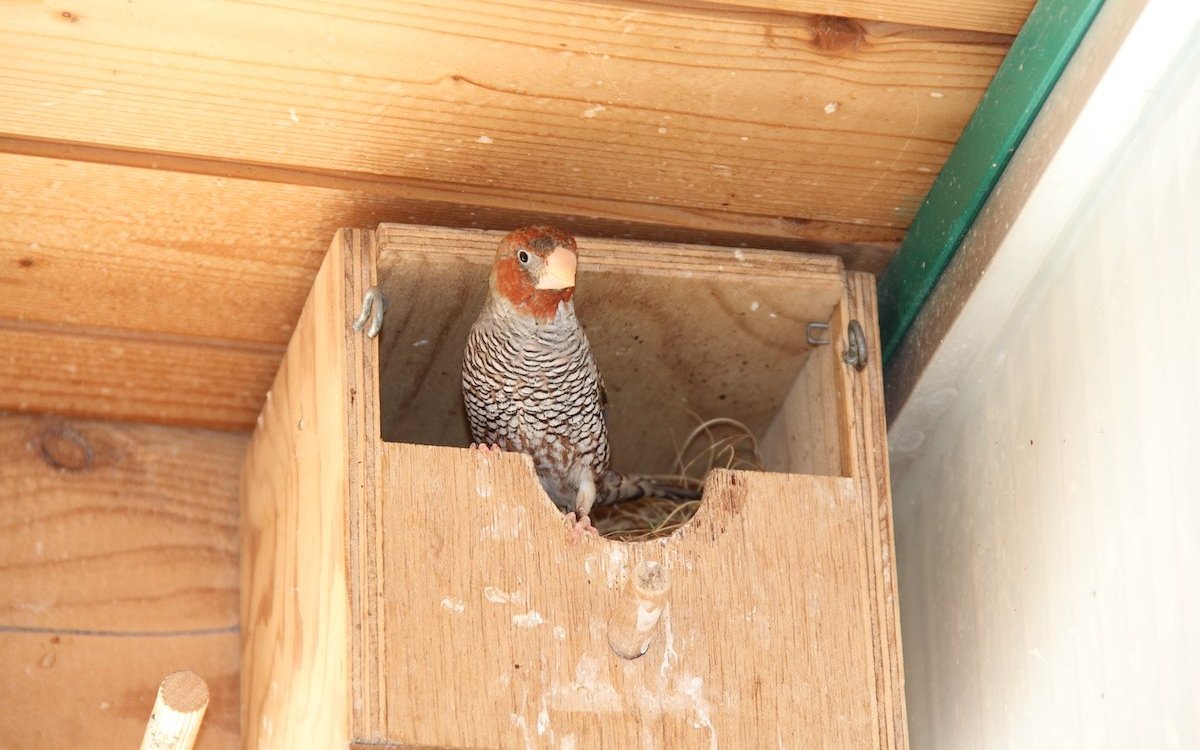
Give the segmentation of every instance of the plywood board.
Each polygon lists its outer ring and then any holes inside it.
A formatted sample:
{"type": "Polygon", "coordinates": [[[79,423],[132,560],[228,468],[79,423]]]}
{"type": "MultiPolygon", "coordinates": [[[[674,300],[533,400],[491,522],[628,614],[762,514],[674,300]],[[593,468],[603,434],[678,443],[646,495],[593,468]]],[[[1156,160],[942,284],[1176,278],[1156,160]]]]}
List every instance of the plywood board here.
{"type": "Polygon", "coordinates": [[[876,747],[878,712],[866,595],[867,562],[861,540],[866,532],[852,479],[723,472],[710,477],[703,507],[691,524],[670,539],[630,545],[591,537],[571,545],[559,513],[541,492],[527,458],[512,454],[485,456],[476,451],[384,444],[379,536],[389,541],[384,559],[385,626],[392,635],[376,657],[387,663],[388,702],[376,735],[403,746],[480,748],[651,747],[839,747],[876,747]],[[648,652],[636,661],[619,658],[608,648],[607,629],[629,569],[645,558],[665,565],[672,581],[668,608],[648,652]]]}
{"type": "MultiPolygon", "coordinates": [[[[351,582],[362,566],[353,556],[364,553],[358,541],[358,514],[376,485],[373,479],[363,480],[367,452],[362,443],[363,433],[378,435],[377,421],[362,418],[364,404],[374,404],[378,396],[367,386],[361,351],[374,345],[350,327],[361,292],[370,284],[374,272],[373,233],[345,230],[338,232],[318,274],[283,363],[270,390],[246,459],[242,484],[240,612],[243,625],[241,730],[245,747],[343,747],[350,739],[351,678],[360,679],[351,669],[351,582]]],[[[358,638],[369,637],[360,628],[358,638]]]]}
{"type": "MultiPolygon", "coordinates": [[[[580,270],[575,303],[606,385],[614,466],[623,471],[671,473],[678,445],[700,421],[718,417],[737,418],[760,436],[767,428],[803,367],[811,347],[806,342],[806,323],[827,321],[842,293],[840,264],[832,258],[791,254],[579,238],[580,270]]],[[[470,440],[463,411],[459,376],[466,336],[487,295],[487,278],[500,234],[384,224],[380,229],[380,280],[390,303],[380,346],[381,416],[384,440],[465,446],[470,440]]]]}
{"type": "Polygon", "coordinates": [[[410,185],[458,193],[463,204],[488,203],[496,192],[510,196],[509,205],[567,206],[579,200],[661,207],[660,223],[671,224],[674,211],[725,211],[803,224],[808,221],[901,228],[908,224],[1007,50],[1009,36],[714,6],[461,0],[411,4],[366,0],[335,6],[311,2],[277,5],[226,0],[199,12],[189,5],[82,1],[69,9],[22,3],[8,9],[0,46],[0,129],[13,136],[173,155],[401,180],[410,185]]]}
{"type": "Polygon", "coordinates": [[[0,641],[0,746],[17,749],[56,747],[89,748],[133,747],[140,740],[160,681],[169,672],[188,668],[204,676],[212,690],[212,701],[197,747],[203,750],[237,747],[237,483],[246,436],[238,434],[0,414],[0,641]]]}

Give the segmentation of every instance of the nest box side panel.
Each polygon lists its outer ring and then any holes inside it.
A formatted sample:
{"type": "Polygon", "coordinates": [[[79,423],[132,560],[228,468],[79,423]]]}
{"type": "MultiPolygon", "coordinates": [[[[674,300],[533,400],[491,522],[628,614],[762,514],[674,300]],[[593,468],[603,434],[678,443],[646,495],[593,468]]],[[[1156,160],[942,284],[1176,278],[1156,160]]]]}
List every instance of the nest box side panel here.
{"type": "Polygon", "coordinates": [[[373,736],[401,747],[477,748],[646,747],[775,747],[781,739],[796,747],[876,747],[881,732],[868,595],[864,518],[853,479],[720,471],[709,477],[704,505],[692,523],[670,538],[631,545],[593,537],[570,543],[561,515],[543,494],[526,456],[385,442],[382,455],[381,525],[385,606],[380,612],[387,635],[376,658],[386,665],[387,705],[373,736]],[[661,564],[672,584],[647,652],[638,659],[620,658],[609,645],[631,571],[645,559],[661,564]]]}
{"type": "Polygon", "coordinates": [[[843,363],[850,343],[847,333],[850,322],[857,320],[865,332],[866,364],[861,370],[849,365],[840,368],[843,417],[841,423],[846,429],[847,449],[851,474],[858,484],[865,521],[872,622],[882,715],[886,736],[881,737],[881,746],[903,750],[908,749],[908,742],[898,590],[887,443],[887,429],[875,275],[851,271],[846,276],[846,294],[832,322],[831,330],[836,332],[835,349],[838,363],[843,363]]]}
{"type": "Polygon", "coordinates": [[[342,747],[350,740],[350,575],[360,566],[349,557],[357,517],[348,510],[363,507],[364,475],[364,447],[373,414],[362,406],[376,401],[363,359],[373,360],[373,346],[350,327],[363,291],[373,274],[372,233],[346,230],[339,231],[319,272],[257,424],[243,470],[241,538],[241,626],[242,630],[241,731],[243,747],[342,747]]]}

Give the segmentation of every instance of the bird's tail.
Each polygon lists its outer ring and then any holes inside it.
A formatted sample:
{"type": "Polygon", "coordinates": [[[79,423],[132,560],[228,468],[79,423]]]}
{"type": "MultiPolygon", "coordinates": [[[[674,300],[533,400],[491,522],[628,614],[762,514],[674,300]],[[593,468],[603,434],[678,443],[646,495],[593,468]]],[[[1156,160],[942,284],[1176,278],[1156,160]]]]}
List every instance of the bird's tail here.
{"type": "Polygon", "coordinates": [[[610,505],[649,497],[665,499],[675,502],[685,502],[701,498],[701,490],[687,487],[680,483],[635,475],[629,475],[609,470],[606,474],[597,493],[596,505],[610,505]]]}

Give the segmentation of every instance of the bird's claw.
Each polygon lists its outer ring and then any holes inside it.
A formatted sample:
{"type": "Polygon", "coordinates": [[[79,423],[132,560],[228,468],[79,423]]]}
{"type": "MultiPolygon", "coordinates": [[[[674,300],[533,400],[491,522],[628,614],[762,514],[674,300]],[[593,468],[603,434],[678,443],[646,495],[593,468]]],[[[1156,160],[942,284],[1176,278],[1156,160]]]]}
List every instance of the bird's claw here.
{"type": "Polygon", "coordinates": [[[590,534],[599,538],[599,531],[592,525],[589,515],[577,515],[574,511],[565,515],[565,522],[569,529],[569,540],[573,543],[577,543],[583,534],[590,534]]]}
{"type": "Polygon", "coordinates": [[[498,453],[504,451],[496,444],[490,444],[476,443],[472,442],[469,447],[474,450],[478,450],[486,454],[493,452],[498,453]]]}

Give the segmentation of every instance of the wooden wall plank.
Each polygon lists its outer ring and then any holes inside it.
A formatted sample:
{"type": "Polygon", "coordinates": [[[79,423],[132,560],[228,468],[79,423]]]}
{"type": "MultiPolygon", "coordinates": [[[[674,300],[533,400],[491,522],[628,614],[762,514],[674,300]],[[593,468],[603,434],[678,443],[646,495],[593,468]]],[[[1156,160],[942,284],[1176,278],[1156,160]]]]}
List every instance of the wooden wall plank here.
{"type": "Polygon", "coordinates": [[[208,680],[213,697],[197,747],[204,749],[233,748],[237,743],[237,482],[247,437],[241,434],[0,414],[0,706],[0,746],[7,748],[104,748],[137,746],[160,681],[168,673],[186,667],[208,680]]]}
{"type": "Polygon", "coordinates": [[[130,638],[0,632],[0,745],[9,750],[44,750],[48,748],[70,748],[74,750],[108,750],[139,747],[160,681],[171,672],[187,668],[201,675],[209,685],[211,697],[195,750],[233,750],[238,747],[237,632],[215,634],[130,638]]]}
{"type": "Polygon", "coordinates": [[[236,625],[236,482],[246,441],[245,435],[95,422],[71,422],[32,416],[0,415],[0,600],[0,622],[7,626],[138,631],[161,631],[194,628],[214,629],[236,625]]]}
{"type": "Polygon", "coordinates": [[[9,7],[0,44],[0,130],[14,135],[270,164],[385,176],[460,193],[464,204],[496,189],[531,203],[596,199],[677,210],[734,211],[748,215],[902,228],[907,225],[1008,47],[1010,37],[698,6],[449,1],[418,4],[360,0],[335,6],[304,1],[283,6],[227,0],[198,8],[177,4],[138,6],[102,0],[82,0],[67,11],[28,3],[9,7]]]}
{"type": "Polygon", "coordinates": [[[784,12],[839,16],[938,28],[970,30],[1013,35],[1018,33],[1034,5],[1036,0],[716,0],[719,4],[757,9],[766,9],[784,12]]]}

